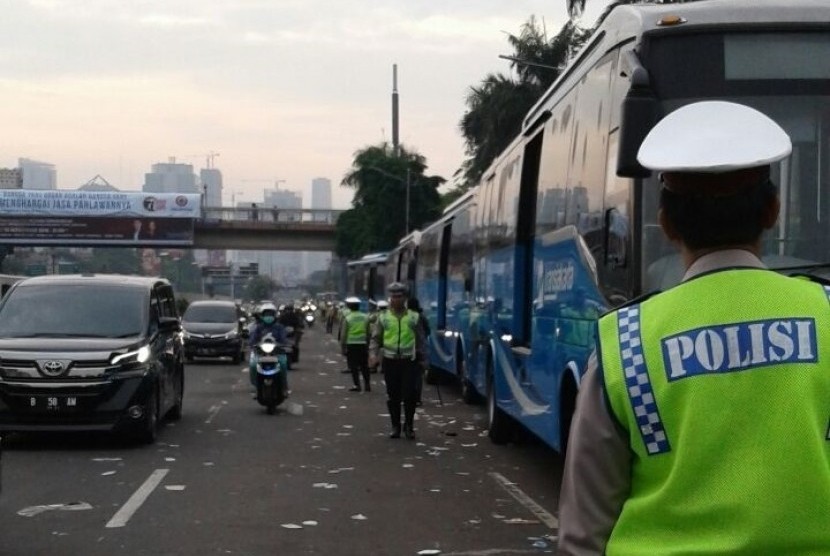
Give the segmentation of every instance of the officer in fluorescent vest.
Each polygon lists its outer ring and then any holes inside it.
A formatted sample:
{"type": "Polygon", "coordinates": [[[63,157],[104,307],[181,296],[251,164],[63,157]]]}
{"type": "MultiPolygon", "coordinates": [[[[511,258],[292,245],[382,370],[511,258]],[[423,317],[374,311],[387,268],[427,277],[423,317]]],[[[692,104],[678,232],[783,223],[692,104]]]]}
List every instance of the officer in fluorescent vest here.
{"type": "Polygon", "coordinates": [[[647,168],[661,172],[660,225],[679,249],[686,268],[682,283],[664,292],[631,301],[598,321],[598,346],[583,377],[571,429],[560,501],[559,554],[659,555],[688,554],[830,554],[830,287],[767,270],[760,258],[762,232],[775,226],[780,208],[776,187],[771,180],[771,164],[788,157],[792,148],[789,136],[771,119],[752,108],[728,102],[710,101],[687,105],[669,114],[653,128],[639,149],[638,160],[647,168]]]}
{"type": "Polygon", "coordinates": [[[341,337],[341,349],[347,360],[347,364],[352,376],[354,386],[349,391],[360,392],[361,388],[360,378],[363,377],[365,392],[371,391],[370,375],[368,367],[368,348],[367,344],[368,324],[368,315],[360,310],[361,299],[354,297],[350,297],[344,300],[349,311],[343,318],[343,333],[341,337]]]}
{"type": "Polygon", "coordinates": [[[417,386],[426,364],[425,338],[423,328],[419,324],[419,314],[406,308],[407,287],[401,283],[395,282],[388,286],[389,300],[389,309],[379,312],[371,336],[369,366],[374,367],[381,363],[388,396],[387,405],[389,410],[392,427],[390,438],[399,438],[401,434],[401,401],[404,406],[404,433],[407,439],[415,439],[414,418],[416,406],[417,386]]]}

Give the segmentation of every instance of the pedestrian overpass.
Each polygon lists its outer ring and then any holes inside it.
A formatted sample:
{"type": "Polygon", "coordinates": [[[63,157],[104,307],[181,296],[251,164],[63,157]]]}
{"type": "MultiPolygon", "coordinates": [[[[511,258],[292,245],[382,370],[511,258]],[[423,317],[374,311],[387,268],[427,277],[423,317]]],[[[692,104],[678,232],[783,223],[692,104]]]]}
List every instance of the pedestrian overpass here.
{"type": "Polygon", "coordinates": [[[193,248],[200,249],[269,250],[277,251],[316,251],[331,252],[335,251],[335,231],[336,221],[343,210],[291,209],[207,207],[202,209],[202,216],[194,221],[194,239],[193,248]]]}

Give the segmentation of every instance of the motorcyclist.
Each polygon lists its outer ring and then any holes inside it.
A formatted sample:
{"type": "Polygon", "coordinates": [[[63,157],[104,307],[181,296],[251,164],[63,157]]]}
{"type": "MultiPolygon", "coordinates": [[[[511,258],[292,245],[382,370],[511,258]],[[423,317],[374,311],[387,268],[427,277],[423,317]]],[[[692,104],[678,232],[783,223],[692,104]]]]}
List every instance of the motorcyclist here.
{"type": "Polygon", "coordinates": [[[278,321],[285,327],[291,327],[293,330],[293,344],[296,351],[292,360],[294,362],[298,361],[300,341],[302,337],[304,325],[303,320],[300,316],[299,311],[296,310],[293,304],[289,303],[281,306],[278,315],[278,321]]]}
{"type": "MultiPolygon", "coordinates": [[[[251,332],[249,337],[250,353],[249,370],[251,385],[256,389],[256,371],[257,361],[256,346],[262,338],[269,334],[273,337],[277,344],[286,344],[287,340],[285,328],[277,319],[277,308],[272,302],[265,302],[260,308],[256,324],[251,332]]],[[[286,393],[288,390],[287,377],[287,373],[283,372],[283,383],[286,393]]],[[[282,366],[287,369],[287,366],[283,360],[285,356],[281,354],[280,358],[282,366]]]]}

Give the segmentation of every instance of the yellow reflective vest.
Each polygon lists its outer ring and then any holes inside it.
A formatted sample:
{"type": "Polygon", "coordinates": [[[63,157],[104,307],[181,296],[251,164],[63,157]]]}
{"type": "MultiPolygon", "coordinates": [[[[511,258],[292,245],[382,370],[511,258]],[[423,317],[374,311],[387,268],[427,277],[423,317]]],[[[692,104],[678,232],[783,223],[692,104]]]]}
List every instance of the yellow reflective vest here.
{"type": "Polygon", "coordinates": [[[604,385],[613,415],[629,434],[632,459],[631,490],[606,546],[608,555],[737,554],[777,554],[798,555],[830,553],[830,296],[830,287],[760,269],[729,269],[700,276],[644,301],[608,314],[599,320],[600,354],[604,385]]]}

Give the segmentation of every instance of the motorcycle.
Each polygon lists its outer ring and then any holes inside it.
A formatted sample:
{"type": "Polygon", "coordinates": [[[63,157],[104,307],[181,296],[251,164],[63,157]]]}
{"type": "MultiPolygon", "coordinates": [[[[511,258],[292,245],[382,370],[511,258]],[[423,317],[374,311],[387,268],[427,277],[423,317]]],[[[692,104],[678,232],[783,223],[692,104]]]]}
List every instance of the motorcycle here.
{"type": "Polygon", "coordinates": [[[254,348],[256,355],[256,398],[258,403],[265,406],[269,415],[274,414],[277,406],[283,402],[288,396],[287,379],[286,375],[288,366],[287,357],[292,349],[290,345],[278,344],[271,334],[266,334],[254,348]]]}

